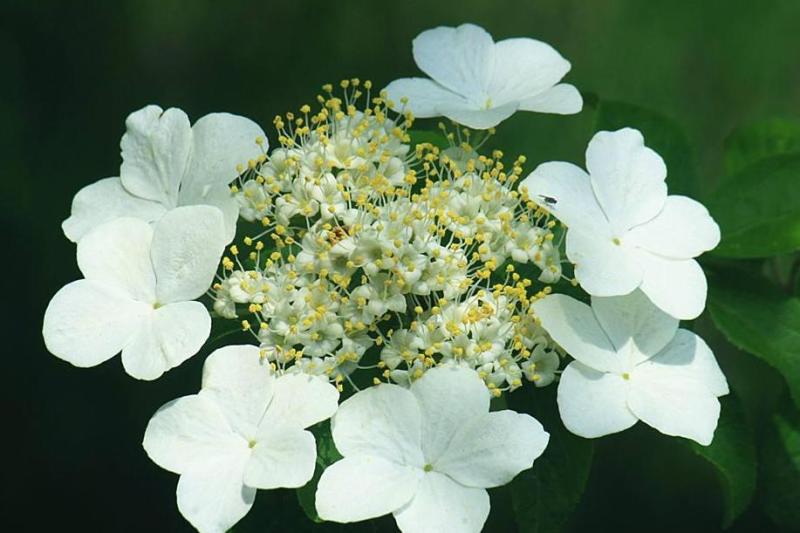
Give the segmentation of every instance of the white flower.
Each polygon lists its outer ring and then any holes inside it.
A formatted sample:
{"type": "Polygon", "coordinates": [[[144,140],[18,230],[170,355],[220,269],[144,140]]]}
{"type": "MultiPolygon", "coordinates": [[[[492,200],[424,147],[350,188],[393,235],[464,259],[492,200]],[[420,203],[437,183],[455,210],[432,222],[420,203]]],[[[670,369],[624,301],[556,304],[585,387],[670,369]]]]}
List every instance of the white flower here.
{"type": "Polygon", "coordinates": [[[385,343],[380,355],[381,359],[390,370],[394,370],[404,361],[409,363],[417,358],[420,352],[424,350],[425,346],[420,336],[408,330],[399,330],[394,332],[390,338],[385,343]]]}
{"type": "Polygon", "coordinates": [[[192,127],[187,116],[181,109],[173,108],[163,111],[159,106],[151,105],[129,115],[126,121],[127,132],[122,136],[121,145],[123,162],[120,171],[120,177],[107,178],[85,187],[77,193],[73,201],[71,215],[62,225],[65,235],[75,243],[97,225],[124,216],[139,218],[149,222],[157,220],[173,207],[189,205],[211,205],[220,209],[225,216],[227,242],[234,238],[239,208],[227,185],[238,176],[237,165],[247,165],[249,160],[258,158],[266,149],[266,140],[260,127],[246,118],[225,113],[215,113],[203,116],[192,127]]]}
{"type": "Polygon", "coordinates": [[[519,185],[527,187],[530,198],[548,209],[569,228],[566,239],[566,254],[575,265],[575,276],[585,290],[593,296],[613,296],[627,294],[639,288],[659,307],[676,318],[689,319],[697,317],[705,306],[707,286],[704,273],[694,258],[716,246],[720,239],[719,228],[702,204],[683,196],[667,196],[666,169],[661,156],[645,146],[641,132],[627,128],[612,132],[598,132],[589,143],[586,154],[587,173],[575,165],[563,162],[543,163],[519,185]]]}
{"type": "Polygon", "coordinates": [[[423,32],[413,40],[413,55],[418,67],[432,78],[405,78],[396,80],[387,86],[388,97],[397,104],[403,98],[409,98],[405,108],[420,118],[444,116],[466,126],[477,129],[487,129],[495,126],[519,110],[573,115],[582,109],[582,99],[575,86],[558,83],[571,68],[571,64],[548,44],[529,38],[506,39],[495,43],[491,35],[476,25],[464,24],[456,28],[439,27],[423,32]]]}
{"type": "Polygon", "coordinates": [[[429,371],[408,389],[395,385],[383,384],[360,392],[343,403],[332,420],[333,442],[345,458],[326,468],[320,480],[316,496],[316,507],[321,518],[341,522],[358,521],[393,513],[398,526],[403,532],[479,532],[489,513],[489,498],[486,488],[504,485],[521,471],[529,468],[546,447],[549,436],[531,416],[510,411],[489,412],[489,394],[484,384],[474,371],[452,366],[442,366],[429,371]]]}
{"type": "Polygon", "coordinates": [[[678,321],[655,307],[639,290],[627,296],[592,298],[592,307],[564,295],[551,295],[535,303],[534,309],[546,330],[576,360],[568,365],[562,374],[558,389],[558,405],[562,419],[569,430],[583,437],[592,438],[625,430],[641,420],[665,434],[689,438],[703,445],[711,443],[720,412],[720,404],[717,398],[729,392],[727,383],[711,351],[704,341],[692,332],[678,328],[678,321]]]}
{"type": "Polygon", "coordinates": [[[179,398],[161,407],[149,421],[142,444],[150,458],[164,469],[180,474],[177,490],[178,507],[183,516],[202,533],[224,532],[241,519],[252,506],[257,489],[296,488],[305,485],[313,476],[316,462],[316,446],[314,437],[306,428],[331,416],[337,408],[338,391],[324,379],[296,373],[275,377],[268,366],[261,363],[258,348],[253,346],[229,346],[213,352],[205,362],[201,391],[197,394],[179,398]]]}
{"type": "Polygon", "coordinates": [[[515,238],[506,243],[506,250],[516,262],[524,264],[530,261],[542,270],[538,279],[545,283],[555,283],[560,279],[562,274],[560,257],[558,247],[553,245],[553,241],[546,238],[551,233],[543,228],[532,226],[526,227],[520,223],[515,238]]]}
{"type": "Polygon", "coordinates": [[[99,225],[78,242],[77,255],[78,265],[85,278],[66,285],[50,301],[44,317],[43,334],[48,350],[58,357],[80,367],[96,366],[122,351],[122,362],[127,373],[136,378],[152,380],[194,355],[202,346],[210,332],[211,320],[205,305],[193,301],[209,289],[225,244],[223,213],[211,206],[186,206],[169,211],[154,227],[140,219],[124,217],[99,225]]]}
{"type": "Polygon", "coordinates": [[[522,371],[527,379],[533,382],[536,387],[544,387],[550,384],[554,381],[556,372],[560,364],[560,357],[555,351],[547,348],[543,345],[536,345],[532,353],[531,357],[520,365],[522,371]]]}

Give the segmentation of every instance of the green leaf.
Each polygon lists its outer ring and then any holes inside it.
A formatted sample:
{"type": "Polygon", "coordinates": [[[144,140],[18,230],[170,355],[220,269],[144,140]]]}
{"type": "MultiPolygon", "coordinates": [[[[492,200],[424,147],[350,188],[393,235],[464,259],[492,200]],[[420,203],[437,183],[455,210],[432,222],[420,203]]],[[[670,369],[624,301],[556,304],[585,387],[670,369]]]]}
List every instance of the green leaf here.
{"type": "Polygon", "coordinates": [[[707,202],[708,208],[720,226],[722,233],[722,243],[713,251],[714,255],[736,258],[747,258],[766,257],[800,250],[800,154],[777,156],[763,160],[748,167],[740,173],[728,179],[707,202]]]}
{"type": "Polygon", "coordinates": [[[756,488],[756,449],[753,434],[746,421],[740,404],[734,396],[721,397],[722,408],[720,417],[713,441],[710,446],[702,446],[691,441],[687,441],[695,453],[710,463],[715,468],[721,483],[724,497],[723,528],[729,527],[749,506],[756,488]]]}
{"type": "Polygon", "coordinates": [[[779,372],[788,384],[791,395],[796,405],[800,406],[800,298],[789,296],[763,278],[753,276],[743,284],[739,272],[716,273],[710,275],[709,308],[712,319],[723,334],[736,346],[759,357],[779,372]]]}
{"type": "Polygon", "coordinates": [[[656,112],[630,104],[610,101],[601,101],[598,108],[595,130],[616,130],[626,127],[636,128],[643,133],[646,145],[656,151],[665,161],[668,171],[667,182],[670,194],[691,194],[696,192],[697,178],[693,164],[690,144],[682,129],[672,120],[656,112]]]}
{"type": "Polygon", "coordinates": [[[314,522],[319,523],[323,522],[316,511],[315,502],[315,494],[318,483],[324,469],[318,464],[315,469],[314,475],[310,481],[305,485],[297,489],[296,490],[298,502],[308,518],[314,522]]]}
{"type": "Polygon", "coordinates": [[[600,103],[600,99],[597,93],[594,92],[581,90],[580,93],[583,100],[583,109],[596,109],[600,103]]]}
{"type": "Polygon", "coordinates": [[[773,415],[761,449],[761,495],[760,502],[763,509],[780,527],[793,531],[800,530],[800,414],[787,403],[784,409],[773,415]]]}
{"type": "Polygon", "coordinates": [[[738,128],[732,132],[724,142],[724,166],[728,176],[735,175],[747,167],[759,161],[781,154],[800,153],[800,122],[791,120],[777,118],[757,121],[738,128]]]}
{"type": "Polygon", "coordinates": [[[317,448],[317,463],[314,475],[310,481],[302,487],[296,489],[299,504],[307,516],[313,521],[319,523],[323,521],[317,513],[315,505],[315,496],[318,483],[323,471],[330,465],[342,458],[334,444],[331,432],[329,421],[325,421],[310,428],[315,437],[317,448]]]}
{"type": "Polygon", "coordinates": [[[790,275],[788,281],[790,290],[794,296],[800,297],[800,258],[796,258],[795,261],[799,262],[792,268],[794,269],[790,271],[790,275]]]}
{"type": "Polygon", "coordinates": [[[570,433],[562,424],[555,402],[555,386],[535,390],[530,386],[507,396],[510,408],[533,415],[550,434],[549,444],[541,457],[536,460],[532,468],[519,474],[509,486],[519,531],[523,533],[543,533],[560,531],[580,501],[589,476],[593,454],[593,443],[570,433]]]}

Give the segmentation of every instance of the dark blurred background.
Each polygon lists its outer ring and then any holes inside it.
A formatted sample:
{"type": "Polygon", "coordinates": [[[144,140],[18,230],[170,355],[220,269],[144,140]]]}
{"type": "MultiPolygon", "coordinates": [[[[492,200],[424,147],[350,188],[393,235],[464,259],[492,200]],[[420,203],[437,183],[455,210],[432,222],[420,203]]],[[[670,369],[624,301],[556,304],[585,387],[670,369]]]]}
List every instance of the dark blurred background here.
{"type": "MultiPolygon", "coordinates": [[[[721,142],[736,124],[767,116],[800,116],[800,2],[795,0],[725,1],[566,0],[348,1],[61,1],[1,1],[0,6],[0,209],[5,253],[3,363],[5,383],[0,389],[3,412],[3,531],[42,531],[57,527],[78,531],[188,531],[173,502],[176,478],[148,461],[139,443],[148,418],[163,402],[198,389],[202,357],[197,357],[155,382],[137,382],[123,372],[118,357],[97,368],[78,370],[46,353],[40,333],[43,310],[57,288],[79,277],[72,245],[61,235],[60,222],[68,215],[71,198],[82,186],[119,172],[119,141],[127,114],[149,103],[181,107],[194,119],[214,110],[247,115],[269,130],[272,116],[311,102],[321,84],[356,75],[382,86],[397,77],[417,74],[409,43],[418,32],[434,26],[473,22],[486,27],[497,39],[525,35],[549,42],[573,63],[567,81],[602,99],[623,101],[655,109],[682,125],[691,143],[701,180],[696,190],[709,193],[721,171],[721,142]]],[[[686,448],[639,428],[599,442],[589,487],[570,526],[572,530],[715,531],[721,520],[721,495],[713,472],[686,448]]],[[[530,168],[540,161],[558,159],[580,163],[593,126],[593,110],[565,118],[520,113],[500,127],[497,142],[510,155],[527,154],[530,168]]],[[[292,491],[260,492],[254,509],[235,531],[296,531],[319,528],[305,519],[292,491]]],[[[752,509],[735,524],[734,531],[770,530],[769,520],[752,509]]],[[[497,501],[486,531],[514,531],[507,509],[497,501]]],[[[757,379],[777,379],[756,360],[747,367],[757,379]]],[[[390,520],[359,526],[362,531],[382,531],[393,524],[390,520]]]]}

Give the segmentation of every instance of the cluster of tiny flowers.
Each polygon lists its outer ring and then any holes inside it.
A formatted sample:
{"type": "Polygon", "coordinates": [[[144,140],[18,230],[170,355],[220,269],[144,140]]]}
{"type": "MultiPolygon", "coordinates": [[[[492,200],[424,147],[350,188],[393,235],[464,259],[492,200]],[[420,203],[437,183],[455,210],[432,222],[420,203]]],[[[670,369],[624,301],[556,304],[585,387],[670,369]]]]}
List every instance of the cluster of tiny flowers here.
{"type": "Polygon", "coordinates": [[[520,386],[525,376],[539,385],[551,382],[559,357],[530,311],[530,302],[549,292],[547,285],[561,279],[561,263],[554,231],[556,222],[513,186],[522,172],[523,156],[507,169],[498,150],[489,157],[477,154],[468,129],[448,134],[452,147],[442,150],[428,142],[413,145],[409,131],[414,116],[381,95],[370,96],[370,81],[343,80],[344,98],[335,97],[331,85],[324,86],[320,110],[313,115],[309,106],[275,119],[280,145],[268,156],[250,161],[233,190],[243,218],[263,225],[261,234],[244,239],[245,255],[234,244],[222,261],[222,274],[213,288],[214,310],[224,318],[245,317],[240,324],[257,336],[264,357],[280,369],[291,367],[309,373],[327,375],[339,385],[357,368],[376,368],[376,378],[406,384],[443,361],[453,361],[476,369],[495,395],[520,386]],[[536,281],[518,274],[515,264],[529,265],[536,281]],[[374,346],[374,362],[364,356],[374,346]]]}
{"type": "Polygon", "coordinates": [[[257,491],[316,485],[315,506],[320,519],[348,523],[392,514],[400,531],[480,532],[490,512],[488,489],[507,484],[545,451],[550,435],[530,414],[490,410],[490,400],[531,381],[537,388],[557,382],[557,410],[566,429],[590,439],[625,430],[640,421],[666,434],[711,444],[728,384],[708,344],[679,323],[699,316],[705,308],[707,282],[697,258],[720,243],[720,229],[703,205],[685,196],[668,195],[664,161],[634,128],[597,132],[587,145],[585,167],[558,161],[543,162],[523,178],[524,156],[507,163],[501,151],[483,149],[495,126],[518,111],[574,114],[584,105],[577,88],[561,81],[571,64],[547,44],[527,37],[498,41],[477,25],[425,30],[413,42],[414,59],[429,78],[402,78],[375,94],[369,81],[344,80],[338,97],[332,85],[323,86],[316,112],[308,105],[274,120],[278,145],[270,151],[266,133],[252,120],[226,113],[210,113],[192,124],[183,110],[149,105],[127,117],[119,175],[90,184],[76,194],[63,233],[77,245],[77,262],[83,276],[57,291],[45,312],[41,333],[50,352],[78,367],[96,366],[118,355],[127,374],[152,381],[202,351],[216,317],[251,336],[248,344],[223,346],[206,358],[199,392],[164,404],[150,419],[142,444],[153,462],[181,476],[176,494],[179,511],[202,533],[224,533],[249,512],[257,491]],[[313,480],[322,463],[311,427],[328,419],[339,459],[313,480]],[[413,119],[445,116],[455,129],[439,124],[441,143],[418,142],[413,119]],[[562,292],[569,283],[587,296],[579,300],[562,292]],[[206,293],[214,311],[198,300],[206,293]]]}

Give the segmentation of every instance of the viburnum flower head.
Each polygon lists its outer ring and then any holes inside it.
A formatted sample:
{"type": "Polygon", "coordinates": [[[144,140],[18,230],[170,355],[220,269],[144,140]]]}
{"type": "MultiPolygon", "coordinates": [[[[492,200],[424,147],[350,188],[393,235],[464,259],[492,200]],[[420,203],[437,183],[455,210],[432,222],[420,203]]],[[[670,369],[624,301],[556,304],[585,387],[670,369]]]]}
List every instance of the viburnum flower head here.
{"type": "Polygon", "coordinates": [[[486,488],[501,486],[511,481],[520,471],[530,468],[546,447],[549,436],[533,417],[508,410],[489,412],[489,391],[476,372],[468,368],[444,365],[428,371],[407,389],[397,385],[383,384],[362,391],[342,403],[332,420],[332,432],[335,445],[344,458],[330,466],[323,472],[316,494],[316,507],[321,518],[339,522],[354,522],[393,513],[399,529],[405,532],[479,532],[489,515],[490,503],[486,488]]]}
{"type": "Polygon", "coordinates": [[[575,276],[583,289],[593,296],[624,295],[640,288],[655,305],[678,319],[695,319],[705,308],[707,284],[703,271],[694,258],[716,247],[720,239],[720,229],[702,204],[685,196],[668,195],[665,181],[667,170],[663,160],[656,152],[645,146],[643,136],[637,129],[625,128],[614,132],[600,131],[591,139],[586,152],[587,172],[568,162],[551,162],[540,165],[519,185],[526,188],[531,199],[549,210],[567,227],[566,255],[575,265],[575,276]]]}
{"type": "Polygon", "coordinates": [[[68,284],[55,294],[45,311],[43,333],[48,350],[58,357],[80,367],[96,366],[122,351],[122,363],[127,373],[139,379],[153,380],[198,352],[210,334],[211,319],[203,303],[192,301],[207,291],[214,277],[226,240],[223,216],[219,209],[209,206],[187,206],[170,210],[154,226],[138,218],[122,217],[98,226],[79,241],[77,249],[78,265],[85,278],[68,284]]]}
{"type": "Polygon", "coordinates": [[[328,418],[336,411],[339,393],[326,379],[298,373],[275,376],[270,366],[263,361],[257,346],[241,345],[221,348],[210,355],[204,364],[202,386],[199,393],[174,400],[161,407],[150,420],[142,443],[150,458],[164,469],[180,474],[177,490],[178,507],[183,516],[202,533],[223,533],[241,519],[253,505],[257,489],[296,488],[305,485],[312,478],[316,464],[316,445],[314,437],[306,428],[328,418]]]}
{"type": "Polygon", "coordinates": [[[457,27],[439,27],[422,32],[413,40],[413,55],[418,67],[432,78],[404,78],[393,81],[386,88],[389,97],[397,106],[407,98],[404,108],[420,118],[444,116],[460,124],[476,129],[492,128],[519,110],[563,114],[577,114],[582,108],[582,97],[573,85],[558,83],[571,68],[571,64],[548,44],[529,38],[515,38],[494,42],[492,36],[481,27],[471,24],[464,24],[457,27]]]}
{"type": "Polygon", "coordinates": [[[189,205],[211,205],[220,209],[224,216],[227,242],[234,238],[239,208],[227,185],[238,176],[237,165],[244,169],[249,161],[262,157],[267,148],[266,138],[261,128],[250,119],[226,113],[213,113],[200,118],[192,127],[186,114],[178,108],[163,109],[155,105],[150,105],[129,115],[126,121],[127,130],[121,139],[122,161],[120,176],[103,179],[82,189],[73,199],[71,216],[62,224],[65,235],[75,243],[95,226],[122,216],[139,218],[149,222],[157,220],[172,208],[189,205]]]}
{"type": "Polygon", "coordinates": [[[641,420],[664,434],[685,437],[706,446],[711,443],[720,413],[719,397],[729,393],[727,382],[707,344],[696,334],[678,327],[678,321],[654,306],[642,292],[638,290],[629,295],[613,297],[593,297],[591,307],[566,295],[554,294],[534,303],[533,307],[544,328],[575,360],[566,367],[559,380],[557,400],[562,420],[570,431],[584,437],[593,438],[621,431],[641,420]]]}

